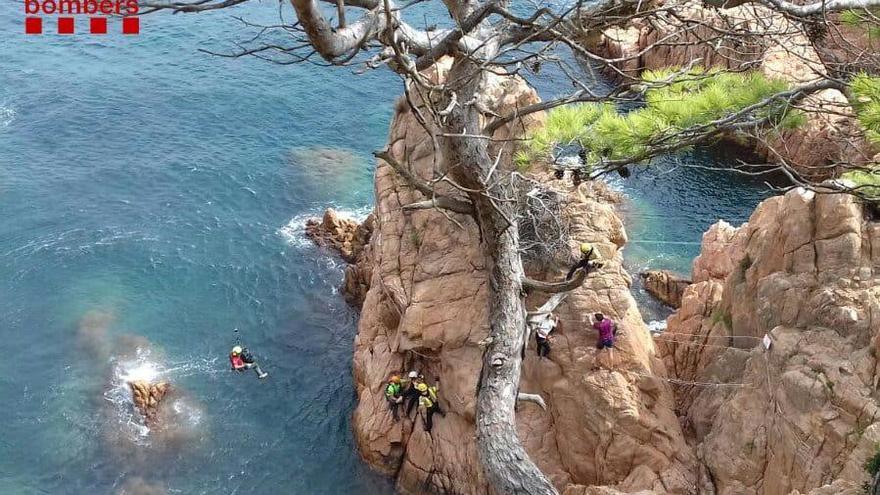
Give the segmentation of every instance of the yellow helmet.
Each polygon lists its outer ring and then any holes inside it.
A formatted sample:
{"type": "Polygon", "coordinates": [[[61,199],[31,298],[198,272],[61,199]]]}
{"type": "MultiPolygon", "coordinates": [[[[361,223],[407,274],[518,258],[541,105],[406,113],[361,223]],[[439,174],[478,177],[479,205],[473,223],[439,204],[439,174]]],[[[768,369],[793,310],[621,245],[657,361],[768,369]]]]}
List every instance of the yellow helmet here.
{"type": "Polygon", "coordinates": [[[237,345],[232,348],[232,354],[234,355],[238,355],[242,353],[242,347],[237,345]]]}
{"type": "Polygon", "coordinates": [[[580,250],[582,254],[589,254],[590,252],[593,248],[591,244],[586,242],[580,244],[580,250]]]}
{"type": "Polygon", "coordinates": [[[416,385],[416,389],[420,392],[427,392],[428,388],[427,384],[423,383],[419,383],[416,385]]]}

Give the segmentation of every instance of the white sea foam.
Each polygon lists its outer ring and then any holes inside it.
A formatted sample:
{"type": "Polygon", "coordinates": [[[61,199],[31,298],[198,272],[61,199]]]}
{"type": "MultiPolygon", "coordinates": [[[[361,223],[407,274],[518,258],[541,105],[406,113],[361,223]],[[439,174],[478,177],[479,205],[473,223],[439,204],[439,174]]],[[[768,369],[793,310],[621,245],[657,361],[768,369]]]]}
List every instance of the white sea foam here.
{"type": "Polygon", "coordinates": [[[9,126],[15,118],[16,114],[15,110],[5,102],[1,102],[0,105],[0,128],[4,128],[9,126]]]}
{"type": "MultiPolygon", "coordinates": [[[[290,245],[297,248],[309,248],[314,245],[307,237],[305,233],[305,225],[307,220],[311,218],[321,218],[323,215],[323,210],[302,213],[295,216],[285,225],[281,227],[277,230],[278,234],[290,245]]],[[[362,223],[372,211],[372,205],[368,205],[353,209],[349,208],[339,208],[332,204],[328,206],[335,209],[340,216],[344,218],[349,218],[362,223]]]]}
{"type": "MultiPolygon", "coordinates": [[[[177,378],[197,374],[212,374],[220,371],[216,365],[217,358],[209,359],[191,359],[181,363],[164,365],[156,361],[149,349],[138,348],[134,357],[115,361],[109,387],[104,394],[105,399],[112,403],[120,426],[132,441],[141,444],[147,443],[150,430],[145,424],[141,415],[136,412],[129,384],[136,381],[143,381],[154,383],[165,380],[172,382],[177,378]]],[[[193,428],[201,422],[202,412],[199,408],[176,396],[171,404],[177,418],[182,418],[186,425],[177,425],[193,428]]]]}
{"type": "Polygon", "coordinates": [[[134,358],[123,361],[117,361],[114,365],[110,385],[104,396],[114,407],[117,419],[124,432],[134,441],[138,443],[144,443],[150,431],[139,414],[136,414],[129,383],[138,380],[146,380],[152,382],[159,376],[158,364],[150,360],[150,351],[138,348],[134,358]]]}
{"type": "Polygon", "coordinates": [[[294,216],[286,225],[279,228],[277,232],[282,236],[289,245],[298,248],[305,248],[309,246],[310,242],[305,233],[305,224],[308,219],[317,216],[311,213],[294,216]]]}
{"type": "Polygon", "coordinates": [[[652,334],[657,334],[661,333],[665,331],[667,327],[667,320],[654,320],[647,323],[647,327],[652,334]]]}

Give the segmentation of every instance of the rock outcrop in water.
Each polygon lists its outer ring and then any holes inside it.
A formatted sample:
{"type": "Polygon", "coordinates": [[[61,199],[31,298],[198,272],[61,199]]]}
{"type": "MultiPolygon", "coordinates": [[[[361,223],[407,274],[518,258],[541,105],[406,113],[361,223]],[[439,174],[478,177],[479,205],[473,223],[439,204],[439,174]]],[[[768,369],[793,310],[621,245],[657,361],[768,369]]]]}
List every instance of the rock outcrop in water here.
{"type": "Polygon", "coordinates": [[[330,247],[337,251],[346,262],[355,263],[369,240],[372,229],[372,222],[369,218],[361,224],[352,219],[341,216],[333,209],[328,208],[321,219],[315,218],[308,219],[305,226],[305,232],[315,243],[321,246],[330,247]]]}
{"type": "Polygon", "coordinates": [[[659,337],[668,369],[676,378],[705,385],[676,387],[678,411],[718,494],[857,494],[868,478],[863,465],[877,450],[880,439],[880,412],[877,388],[880,376],[880,223],[870,221],[853,197],[797,191],[763,201],[746,224],[737,229],[719,222],[703,238],[703,252],[694,264],[694,283],[685,292],[681,309],[669,318],[667,333],[659,337]],[[760,339],[769,334],[773,345],[766,351],[760,339]]]}
{"type": "Polygon", "coordinates": [[[137,380],[128,383],[132,394],[132,399],[134,406],[143,418],[145,425],[150,428],[153,428],[161,425],[161,413],[163,401],[170,388],[170,384],[166,382],[151,383],[143,380],[137,380]]]}
{"type": "Polygon", "coordinates": [[[681,303],[681,299],[684,291],[692,282],[667,270],[650,270],[640,274],[646,291],[663,303],[674,308],[680,307],[681,303]]]}
{"type": "MultiPolygon", "coordinates": [[[[375,229],[357,269],[370,276],[355,343],[354,369],[358,400],[352,423],[361,454],[374,468],[395,477],[402,493],[486,493],[488,489],[476,451],[474,436],[475,395],[482,357],[480,342],[488,335],[487,262],[480,248],[479,233],[473,221],[465,215],[452,214],[458,225],[436,210],[402,211],[401,206],[425,199],[381,160],[376,167],[375,229]],[[435,417],[433,432],[425,432],[419,419],[394,422],[382,393],[387,376],[411,369],[418,369],[432,382],[438,382],[446,417],[435,417]]],[[[594,243],[607,263],[557,308],[562,324],[555,334],[550,360],[538,360],[532,341],[523,364],[521,391],[541,394],[547,405],[546,411],[531,403],[521,404],[517,416],[520,435],[529,454],[560,490],[567,488],[575,493],[598,493],[586,485],[615,485],[622,491],[654,490],[658,493],[694,493],[697,482],[695,457],[687,446],[673,409],[673,397],[666,383],[650,377],[666,373],[629,290],[631,279],[621,265],[621,249],[627,240],[623,226],[602,186],[585,184],[568,192],[573,200],[568,214],[574,239],[594,243]],[[617,320],[622,330],[614,356],[596,351],[596,333],[583,321],[586,313],[600,311],[617,320]]],[[[402,161],[408,154],[412,173],[425,178],[435,173],[431,144],[415,117],[400,107],[388,132],[392,155],[402,161]]],[[[535,93],[518,78],[491,77],[485,106],[501,114],[537,101],[535,93]]],[[[529,272],[536,279],[562,278],[567,267],[560,261],[529,272]]],[[[532,119],[498,130],[503,138],[532,123],[532,119]]],[[[548,296],[534,293],[527,301],[531,308],[543,303],[548,296]]]]}
{"type": "Polygon", "coordinates": [[[114,495],[165,495],[169,493],[162,479],[164,475],[161,467],[165,461],[188,455],[189,450],[200,444],[205,436],[200,423],[201,411],[199,404],[186,395],[184,391],[170,383],[161,353],[143,336],[115,332],[118,323],[112,311],[94,310],[85,314],[80,320],[76,331],[79,350],[75,355],[85,360],[83,364],[95,378],[94,396],[95,414],[100,417],[100,430],[96,432],[101,441],[101,451],[106,454],[108,461],[121,473],[114,490],[114,495]]]}
{"type": "Polygon", "coordinates": [[[314,218],[308,219],[305,226],[305,232],[316,244],[334,249],[349,264],[346,268],[342,291],[345,298],[351,304],[359,305],[363,302],[369,287],[370,273],[369,263],[364,262],[374,227],[374,215],[370,215],[361,223],[349,218],[342,217],[332,208],[326,210],[322,219],[314,218]]]}

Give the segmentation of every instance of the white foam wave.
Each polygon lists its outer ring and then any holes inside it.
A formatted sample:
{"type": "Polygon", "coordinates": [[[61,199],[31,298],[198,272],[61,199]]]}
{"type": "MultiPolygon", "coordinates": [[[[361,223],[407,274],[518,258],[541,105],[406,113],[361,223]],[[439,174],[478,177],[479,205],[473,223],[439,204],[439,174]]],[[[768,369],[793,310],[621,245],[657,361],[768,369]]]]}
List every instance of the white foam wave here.
{"type": "Polygon", "coordinates": [[[297,248],[306,248],[311,245],[311,241],[306,236],[304,227],[307,220],[316,215],[309,213],[295,216],[284,226],[280,227],[277,232],[290,245],[297,248]]]}
{"type": "Polygon", "coordinates": [[[136,413],[129,385],[131,381],[144,379],[152,381],[158,376],[158,365],[150,360],[150,351],[139,348],[136,353],[136,357],[130,360],[115,362],[109,388],[104,394],[105,399],[113,404],[117,418],[123,431],[134,441],[138,443],[145,443],[150,430],[144,423],[142,417],[136,413]]]}
{"type": "Polygon", "coordinates": [[[665,331],[667,327],[667,322],[664,318],[664,320],[654,320],[646,323],[649,330],[652,334],[657,334],[661,333],[665,331]]]}
{"type": "Polygon", "coordinates": [[[7,127],[14,121],[16,114],[15,110],[5,102],[0,103],[0,128],[3,128],[7,127]]]}
{"type": "MultiPolygon", "coordinates": [[[[141,444],[146,444],[150,431],[140,414],[136,412],[129,384],[135,381],[145,381],[151,383],[198,374],[211,374],[220,372],[216,365],[217,359],[192,359],[179,364],[162,365],[154,359],[150,350],[138,348],[134,357],[115,361],[109,387],[104,394],[105,399],[113,405],[119,425],[132,441],[141,444]]],[[[171,405],[178,418],[182,418],[191,427],[198,425],[203,417],[200,409],[179,398],[174,398],[171,405]]]]}
{"type": "MultiPolygon", "coordinates": [[[[299,214],[295,216],[285,225],[279,228],[277,232],[288,244],[296,248],[309,248],[314,246],[305,233],[305,222],[311,218],[321,218],[323,215],[323,211],[312,211],[299,214]]],[[[372,205],[367,205],[357,208],[340,208],[333,205],[328,206],[337,211],[340,217],[353,219],[358,222],[363,222],[372,211],[372,205]]]]}

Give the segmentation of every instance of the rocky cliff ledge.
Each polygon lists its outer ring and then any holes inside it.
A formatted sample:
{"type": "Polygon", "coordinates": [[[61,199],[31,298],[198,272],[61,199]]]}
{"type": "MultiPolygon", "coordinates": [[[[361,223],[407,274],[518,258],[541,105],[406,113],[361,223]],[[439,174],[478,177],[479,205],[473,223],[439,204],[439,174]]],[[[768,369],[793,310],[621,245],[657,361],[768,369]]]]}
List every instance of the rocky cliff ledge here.
{"type": "MultiPolygon", "coordinates": [[[[357,273],[371,274],[355,343],[354,369],[358,398],[353,425],[361,455],[376,469],[395,477],[401,493],[489,493],[477,456],[474,436],[475,395],[482,354],[480,343],[488,334],[487,263],[479,247],[479,233],[469,216],[428,210],[403,211],[401,206],[427,199],[407,185],[386,163],[378,161],[375,182],[375,227],[365,256],[358,264],[357,273]],[[441,402],[448,412],[445,418],[436,418],[432,433],[425,432],[419,419],[394,423],[381,391],[388,376],[409,369],[419,369],[430,381],[439,380],[441,402]]],[[[649,377],[666,373],[629,291],[630,278],[622,267],[620,250],[626,241],[624,229],[609,200],[611,196],[600,184],[565,190],[573,202],[568,212],[574,240],[592,242],[601,252],[607,264],[557,308],[563,324],[556,332],[550,360],[538,361],[532,341],[524,361],[521,391],[542,394],[548,410],[529,403],[521,404],[518,413],[519,432],[530,455],[561,491],[567,487],[574,493],[594,493],[584,485],[614,485],[623,492],[694,493],[696,489],[695,462],[673,411],[673,396],[666,383],[649,377]],[[597,360],[596,335],[583,321],[586,313],[600,311],[619,321],[622,332],[613,362],[597,360]]],[[[411,163],[411,173],[428,179],[448,166],[442,159],[435,165],[430,141],[412,114],[399,107],[389,131],[390,152],[398,161],[411,163]]],[[[485,106],[501,114],[537,101],[537,95],[518,78],[492,77],[485,106]]],[[[564,277],[566,267],[560,262],[530,275],[543,279],[564,277]]],[[[500,129],[495,137],[505,137],[535,123],[531,120],[500,129]]],[[[543,303],[548,297],[533,293],[528,300],[531,308],[543,303]]],[[[510,167],[509,159],[500,166],[510,167]]]]}
{"type": "Polygon", "coordinates": [[[716,494],[858,494],[869,477],[862,466],[876,452],[880,434],[878,399],[880,332],[880,224],[868,220],[861,205],[850,197],[795,190],[762,202],[746,224],[737,229],[720,221],[704,235],[702,254],[694,263],[693,284],[685,291],[681,309],[668,319],[668,332],[659,338],[669,372],[678,379],[701,384],[676,386],[678,411],[683,418],[687,434],[711,476],[716,494]],[[760,339],[768,333],[773,345],[766,351],[760,339]]]}

